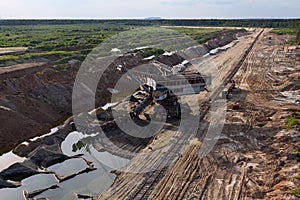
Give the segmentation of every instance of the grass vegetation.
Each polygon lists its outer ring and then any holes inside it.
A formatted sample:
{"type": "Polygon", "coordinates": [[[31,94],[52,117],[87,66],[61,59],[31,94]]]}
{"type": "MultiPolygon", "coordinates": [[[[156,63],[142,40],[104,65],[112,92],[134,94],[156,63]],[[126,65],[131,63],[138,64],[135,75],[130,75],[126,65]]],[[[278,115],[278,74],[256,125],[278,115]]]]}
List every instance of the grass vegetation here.
{"type": "MultiPolygon", "coordinates": [[[[294,112],[293,114],[289,115],[287,119],[286,120],[286,125],[283,126],[283,128],[289,130],[295,128],[299,130],[300,130],[300,112],[294,112]]],[[[300,154],[299,155],[300,157],[300,154]]]]}
{"type": "Polygon", "coordinates": [[[0,47],[26,47],[39,49],[44,50],[60,50],[63,48],[74,46],[89,47],[97,45],[106,38],[111,36],[121,31],[127,30],[131,27],[127,27],[111,26],[110,27],[91,24],[83,24],[85,25],[78,24],[73,25],[46,25],[24,26],[0,26],[0,47]]]}
{"type": "MultiPolygon", "coordinates": [[[[300,132],[300,112],[295,112],[289,116],[286,121],[287,123],[288,124],[284,126],[284,128],[289,130],[293,128],[295,128],[299,130],[300,132]]],[[[294,195],[298,197],[300,197],[300,188],[297,189],[297,190],[292,193],[294,195]]],[[[294,153],[295,156],[298,157],[299,160],[300,156],[300,149],[298,149],[298,152],[294,153]]],[[[300,180],[300,175],[299,175],[295,177],[297,178],[296,179],[300,180]]]]}
{"type": "Polygon", "coordinates": [[[293,193],[295,196],[300,197],[300,188],[298,189],[294,192],[293,193]]]}
{"type": "Polygon", "coordinates": [[[297,30],[294,28],[276,28],[272,30],[271,33],[274,33],[280,35],[295,35],[297,34],[297,30]]]}
{"type": "Polygon", "coordinates": [[[211,39],[212,39],[212,36],[217,33],[220,33],[226,30],[227,29],[208,28],[184,28],[180,27],[176,28],[175,27],[173,28],[169,28],[180,33],[185,34],[187,35],[201,44],[206,42],[211,39]]]}
{"type": "MultiPolygon", "coordinates": [[[[113,36],[118,33],[136,28],[135,26],[129,25],[108,24],[106,23],[102,24],[92,23],[91,24],[84,23],[80,24],[67,24],[41,25],[35,24],[31,26],[20,25],[0,26],[0,48],[16,49],[24,47],[25,51],[18,51],[8,54],[0,55],[0,64],[4,65],[8,62],[15,61],[16,63],[20,63],[40,59],[41,58],[56,62],[56,64],[63,64],[72,59],[83,61],[88,54],[99,44],[106,39],[113,36]]],[[[205,42],[211,38],[213,34],[221,32],[224,30],[214,28],[210,29],[198,28],[173,28],[171,29],[189,36],[201,43],[205,42]]],[[[145,38],[141,41],[138,37],[125,44],[127,48],[139,46],[146,46],[153,43],[150,32],[145,31],[145,34],[150,34],[148,39],[147,35],[142,38],[145,38]]],[[[148,50],[143,57],[154,55],[163,54],[162,50],[154,49],[148,50]]],[[[115,41],[117,45],[119,43],[123,44],[125,40],[119,41],[115,41]]],[[[129,36],[134,38],[134,33],[129,36]]]]}
{"type": "Polygon", "coordinates": [[[292,35],[296,37],[293,37],[289,43],[293,44],[297,44],[300,45],[300,22],[298,22],[297,26],[295,23],[295,27],[291,28],[276,28],[271,31],[273,33],[280,35],[292,35]]]}
{"type": "Polygon", "coordinates": [[[98,24],[70,24],[65,25],[48,25],[18,26],[0,26],[0,48],[15,48],[24,47],[28,48],[28,50],[0,56],[0,63],[4,64],[9,61],[17,61],[22,62],[28,60],[43,58],[47,58],[52,61],[59,61],[59,63],[66,62],[71,59],[76,59],[82,61],[90,51],[105,39],[123,31],[131,29],[133,27],[127,26],[122,27],[110,25],[111,26],[104,25],[102,26],[98,24]]]}
{"type": "MultiPolygon", "coordinates": [[[[293,196],[294,195],[298,197],[300,197],[300,188],[297,189],[297,190],[293,192],[293,196]]],[[[299,175],[295,177],[297,178],[296,179],[300,180],[300,175],[299,175]]],[[[298,157],[300,157],[300,151],[299,153],[298,151],[299,155],[298,157]]]]}
{"type": "Polygon", "coordinates": [[[158,56],[164,53],[165,51],[162,49],[151,48],[147,48],[140,52],[142,57],[145,58],[149,57],[153,55],[158,56]]]}
{"type": "Polygon", "coordinates": [[[6,55],[4,56],[0,56],[0,62],[4,62],[11,61],[19,59],[19,56],[10,55],[6,55]]]}
{"type": "Polygon", "coordinates": [[[290,127],[299,127],[300,125],[300,112],[296,112],[294,113],[288,117],[287,122],[290,127]]]}

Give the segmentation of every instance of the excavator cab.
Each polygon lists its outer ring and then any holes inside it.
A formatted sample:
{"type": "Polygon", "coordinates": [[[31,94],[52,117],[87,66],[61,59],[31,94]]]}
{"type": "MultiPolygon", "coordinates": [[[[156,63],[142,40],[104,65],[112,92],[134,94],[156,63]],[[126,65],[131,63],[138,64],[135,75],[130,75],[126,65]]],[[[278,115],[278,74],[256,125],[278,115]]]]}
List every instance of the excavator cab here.
{"type": "Polygon", "coordinates": [[[167,98],[169,94],[169,89],[165,87],[161,88],[158,89],[153,91],[152,94],[154,100],[157,101],[161,101],[167,98]]]}

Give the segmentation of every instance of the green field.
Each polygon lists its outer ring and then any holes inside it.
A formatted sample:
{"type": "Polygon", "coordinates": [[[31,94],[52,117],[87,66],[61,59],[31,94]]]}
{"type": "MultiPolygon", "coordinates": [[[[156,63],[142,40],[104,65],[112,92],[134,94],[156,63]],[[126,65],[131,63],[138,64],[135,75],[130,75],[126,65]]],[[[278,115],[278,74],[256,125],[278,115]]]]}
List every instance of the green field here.
{"type": "Polygon", "coordinates": [[[179,28],[173,27],[169,29],[171,29],[180,33],[188,35],[188,36],[197,41],[200,43],[204,43],[209,40],[213,38],[211,37],[216,33],[220,33],[228,29],[223,28],[225,29],[209,28],[185,28],[177,27],[179,28]]]}
{"type": "Polygon", "coordinates": [[[22,26],[0,26],[0,48],[11,47],[27,47],[27,50],[18,54],[0,56],[0,62],[3,63],[7,61],[17,61],[22,62],[31,59],[45,58],[51,60],[64,60],[73,59],[83,60],[88,53],[96,46],[104,40],[122,31],[128,30],[132,27],[109,26],[105,25],[101,26],[96,24],[77,24],[75,25],[44,25],[22,26]]]}
{"type": "Polygon", "coordinates": [[[271,32],[279,35],[296,35],[297,33],[297,29],[293,28],[276,28],[271,31],[271,32]]]}
{"type": "Polygon", "coordinates": [[[91,47],[96,45],[108,37],[113,35],[121,31],[127,30],[129,27],[109,26],[109,27],[92,24],[91,25],[87,24],[79,25],[45,25],[23,26],[0,26],[0,47],[18,47],[23,46],[31,48],[37,48],[43,50],[59,50],[70,46],[91,47]]]}
{"type": "Polygon", "coordinates": [[[289,35],[296,36],[294,37],[288,42],[291,44],[300,44],[300,23],[297,28],[276,28],[271,31],[273,33],[280,35],[289,35]]]}
{"type": "MultiPolygon", "coordinates": [[[[0,26],[0,48],[25,47],[28,49],[26,50],[11,54],[3,54],[0,58],[0,64],[5,65],[6,62],[14,61],[18,63],[44,58],[61,64],[65,63],[71,59],[75,59],[80,61],[84,60],[87,54],[104,40],[124,31],[130,30],[138,27],[127,25],[122,26],[109,24],[68,24],[66,25],[41,25],[23,26],[25,25],[17,26],[0,26]]],[[[213,34],[221,32],[224,30],[214,28],[210,29],[198,28],[193,29],[187,28],[170,28],[170,29],[189,36],[200,43],[203,43],[212,38],[213,34]]],[[[144,34],[149,34],[149,40],[144,36],[144,40],[134,39],[135,43],[130,43],[126,44],[128,47],[133,46],[145,46],[152,43],[153,41],[149,32],[144,34]]],[[[133,33],[130,37],[135,37],[133,33]]]]}

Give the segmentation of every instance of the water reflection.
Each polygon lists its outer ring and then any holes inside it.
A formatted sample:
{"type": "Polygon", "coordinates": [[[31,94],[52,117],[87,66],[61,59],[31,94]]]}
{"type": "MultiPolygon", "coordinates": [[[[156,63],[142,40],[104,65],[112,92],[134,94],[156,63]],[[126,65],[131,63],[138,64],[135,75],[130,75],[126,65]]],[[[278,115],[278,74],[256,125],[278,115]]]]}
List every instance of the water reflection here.
{"type": "Polygon", "coordinates": [[[106,166],[112,169],[117,170],[125,166],[129,163],[128,159],[117,156],[105,151],[103,152],[99,152],[93,147],[92,142],[90,144],[86,142],[89,141],[93,141],[94,143],[93,138],[97,138],[97,134],[93,137],[89,136],[89,140],[84,140],[84,144],[85,146],[84,148],[76,149],[75,153],[73,150],[74,150],[73,145],[84,139],[85,137],[82,133],[76,132],[71,132],[66,139],[62,144],[62,150],[65,155],[72,156],[80,154],[84,154],[83,158],[84,157],[88,160],[92,160],[96,167],[99,167],[106,166]]]}
{"type": "Polygon", "coordinates": [[[99,169],[91,172],[86,174],[86,173],[79,175],[67,181],[63,182],[59,184],[59,188],[53,190],[49,190],[35,197],[38,198],[46,198],[53,200],[64,200],[77,199],[75,194],[84,194],[94,196],[96,196],[109,187],[112,183],[115,177],[115,176],[106,172],[110,169],[99,169]]]}
{"type": "MultiPolygon", "coordinates": [[[[129,160],[124,158],[119,157],[107,152],[98,152],[93,146],[92,142],[90,144],[86,141],[92,141],[93,141],[93,137],[97,137],[97,134],[90,136],[88,140],[83,139],[86,139],[84,135],[78,132],[71,132],[61,144],[61,149],[64,154],[70,156],[78,156],[58,164],[51,166],[44,170],[52,174],[39,174],[23,180],[21,186],[17,188],[12,188],[0,189],[0,195],[1,199],[24,199],[23,194],[23,190],[31,194],[36,191],[49,188],[52,186],[57,185],[58,187],[54,189],[49,189],[38,195],[34,198],[47,198],[53,200],[62,200],[77,199],[76,194],[82,194],[92,196],[96,196],[111,186],[116,176],[110,172],[113,170],[117,170],[125,166],[129,163],[129,160]],[[80,147],[74,149],[74,145],[84,141],[80,147]],[[84,170],[87,169],[96,169],[88,172],[84,170]],[[73,177],[70,179],[67,177],[73,177]]],[[[22,162],[26,159],[15,155],[11,152],[10,152],[0,157],[0,167],[1,171],[16,162],[22,162]]]]}
{"type": "Polygon", "coordinates": [[[99,152],[90,144],[85,144],[85,148],[78,149],[75,153],[74,151],[73,145],[77,143],[83,139],[84,135],[78,132],[71,132],[65,140],[61,145],[63,153],[69,156],[75,156],[73,155],[83,154],[83,158],[87,160],[92,162],[94,166],[97,170],[87,173],[81,174],[67,181],[63,182],[59,184],[59,188],[53,190],[49,190],[37,196],[37,198],[43,198],[68,200],[71,199],[76,199],[76,194],[83,194],[91,196],[97,196],[103,191],[110,187],[113,182],[115,178],[115,175],[111,173],[110,174],[111,170],[117,170],[125,166],[129,163],[130,160],[119,157],[113,155],[107,152],[99,152]]]}
{"type": "Polygon", "coordinates": [[[19,200],[24,199],[23,195],[23,191],[32,191],[47,188],[58,183],[58,181],[54,175],[52,174],[38,174],[23,180],[21,183],[23,185],[17,188],[13,188],[1,189],[0,191],[0,195],[1,199],[6,200],[19,200]]]}
{"type": "Polygon", "coordinates": [[[82,159],[81,158],[77,158],[77,159],[68,160],[62,163],[57,164],[52,166],[48,168],[48,171],[55,172],[56,175],[62,178],[70,176],[74,174],[76,174],[84,170],[89,167],[86,162],[82,159]]]}

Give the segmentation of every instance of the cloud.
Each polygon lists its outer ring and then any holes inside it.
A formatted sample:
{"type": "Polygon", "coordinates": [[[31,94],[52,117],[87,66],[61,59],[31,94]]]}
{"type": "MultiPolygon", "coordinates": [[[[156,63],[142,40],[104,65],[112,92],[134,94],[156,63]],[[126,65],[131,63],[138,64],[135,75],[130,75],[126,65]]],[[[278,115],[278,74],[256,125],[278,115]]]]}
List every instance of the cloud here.
{"type": "Polygon", "coordinates": [[[300,4],[300,0],[212,0],[111,0],[109,1],[99,0],[16,0],[2,0],[0,3],[0,18],[143,18],[151,16],[159,16],[167,18],[237,18],[270,17],[299,17],[300,4]]]}
{"type": "Polygon", "coordinates": [[[237,4],[241,2],[242,1],[234,0],[161,0],[161,4],[166,5],[178,5],[193,6],[197,4],[208,5],[218,5],[235,4],[233,3],[237,4]]]}
{"type": "Polygon", "coordinates": [[[201,1],[204,2],[206,4],[216,5],[220,5],[233,4],[239,4],[244,1],[240,0],[241,1],[236,0],[203,0],[205,1],[201,1]]]}
{"type": "Polygon", "coordinates": [[[160,4],[165,5],[176,5],[191,6],[197,4],[197,1],[193,0],[162,0],[160,3],[160,4]]]}

